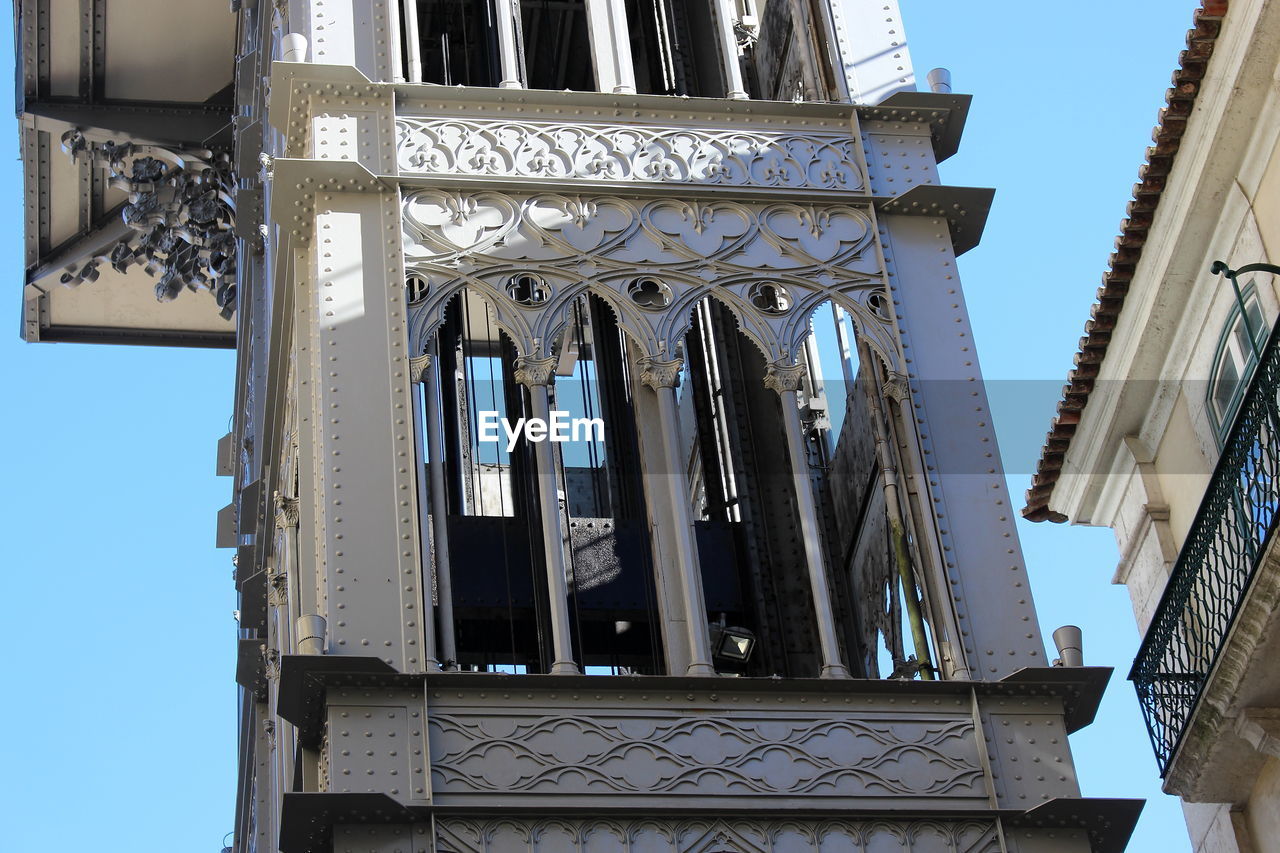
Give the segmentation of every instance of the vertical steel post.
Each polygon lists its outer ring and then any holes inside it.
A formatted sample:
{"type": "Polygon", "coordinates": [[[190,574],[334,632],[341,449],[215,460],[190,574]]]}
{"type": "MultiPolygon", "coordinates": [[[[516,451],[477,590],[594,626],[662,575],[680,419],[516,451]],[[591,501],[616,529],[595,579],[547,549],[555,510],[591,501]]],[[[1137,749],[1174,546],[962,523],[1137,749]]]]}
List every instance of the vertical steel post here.
{"type": "Polygon", "coordinates": [[[808,466],[804,449],[803,430],[799,415],[797,396],[805,371],[803,366],[776,362],[768,365],[764,386],[779,393],[788,456],[790,463],[815,614],[823,663],[821,673],[822,678],[851,678],[848,668],[841,662],[832,604],[827,579],[817,511],[808,474],[808,466]]]}
{"type": "Polygon", "coordinates": [[[586,0],[589,39],[599,91],[620,94],[635,94],[634,68],[630,45],[630,39],[625,6],[622,0],[586,0]]]}
{"type": "MultiPolygon", "coordinates": [[[[428,511],[431,499],[428,493],[426,480],[431,477],[432,465],[438,465],[442,460],[428,451],[429,457],[425,465],[420,458],[415,466],[415,478],[418,501],[420,550],[422,556],[423,598],[424,663],[427,672],[441,670],[437,646],[435,623],[438,607],[433,607],[431,573],[428,568],[429,554],[435,554],[437,598],[439,583],[439,569],[442,553],[430,547],[429,528],[424,522],[426,515],[430,515],[433,522],[437,519],[437,513],[428,511]]],[[[434,359],[429,355],[411,358],[411,379],[425,397],[427,388],[426,375],[434,371],[434,359]]],[[[412,403],[412,414],[415,450],[420,454],[426,445],[421,401],[414,399],[412,403]]],[[[443,557],[446,564],[448,559],[446,552],[443,557]]]]}
{"type": "Polygon", "coordinates": [[[748,99],[743,80],[738,50],[737,38],[734,29],[736,17],[736,8],[734,0],[714,0],[713,9],[716,31],[723,56],[726,87],[726,96],[731,99],[748,99]]]}
{"type": "Polygon", "coordinates": [[[524,88],[521,79],[521,65],[517,42],[519,15],[518,9],[515,5],[516,0],[495,0],[495,17],[498,35],[501,75],[500,88],[524,88]]]}
{"type": "Polygon", "coordinates": [[[423,82],[423,71],[422,67],[417,0],[405,0],[404,7],[404,38],[406,62],[406,71],[408,82],[417,83],[423,82]]]}
{"type": "Polygon", "coordinates": [[[676,566],[685,614],[690,659],[685,675],[712,676],[716,674],[711,659],[708,618],[701,581],[701,574],[693,523],[680,449],[681,445],[675,389],[679,381],[682,360],[660,361],[646,356],[640,360],[642,383],[653,390],[657,396],[659,420],[661,427],[664,470],[662,474],[667,480],[671,511],[674,521],[674,541],[677,559],[676,566]]]}
{"type": "MultiPolygon", "coordinates": [[[[437,351],[439,342],[432,342],[432,356],[423,376],[423,392],[426,399],[426,419],[425,427],[430,483],[429,501],[435,554],[437,607],[440,633],[439,654],[446,668],[456,667],[457,654],[451,578],[444,457],[444,447],[440,403],[440,362],[437,351]]],[[[429,585],[424,581],[426,591],[424,598],[430,595],[429,585]]]]}
{"type": "MultiPolygon", "coordinates": [[[[572,655],[565,554],[561,528],[557,478],[551,445],[547,440],[534,442],[542,534],[547,575],[553,649],[552,674],[579,674],[579,669],[572,655]]],[[[516,359],[515,380],[527,388],[530,396],[532,418],[550,422],[550,403],[549,386],[558,360],[554,357],[540,359],[523,356],[516,359]]]]}

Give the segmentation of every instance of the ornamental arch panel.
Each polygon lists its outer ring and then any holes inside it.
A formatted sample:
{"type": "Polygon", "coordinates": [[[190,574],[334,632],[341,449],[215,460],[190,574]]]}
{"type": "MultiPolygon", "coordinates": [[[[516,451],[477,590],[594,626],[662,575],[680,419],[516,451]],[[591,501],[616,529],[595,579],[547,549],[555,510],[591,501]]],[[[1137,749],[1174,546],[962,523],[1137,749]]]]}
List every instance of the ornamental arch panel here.
{"type": "Polygon", "coordinates": [[[871,210],[860,206],[637,198],[425,189],[407,194],[404,203],[406,268],[427,279],[429,294],[413,309],[415,333],[425,341],[442,320],[442,303],[463,283],[486,295],[500,322],[520,344],[521,353],[545,358],[576,296],[586,288],[608,300],[625,332],[652,358],[669,358],[688,329],[693,305],[708,293],[731,308],[743,332],[773,361],[792,361],[813,307],[830,298],[851,314],[861,337],[891,365],[899,362],[894,321],[871,305],[874,298],[884,298],[884,272],[875,243],[875,224],[871,210]],[[535,275],[547,287],[547,298],[535,304],[521,304],[509,297],[505,282],[517,274],[535,275]]]}

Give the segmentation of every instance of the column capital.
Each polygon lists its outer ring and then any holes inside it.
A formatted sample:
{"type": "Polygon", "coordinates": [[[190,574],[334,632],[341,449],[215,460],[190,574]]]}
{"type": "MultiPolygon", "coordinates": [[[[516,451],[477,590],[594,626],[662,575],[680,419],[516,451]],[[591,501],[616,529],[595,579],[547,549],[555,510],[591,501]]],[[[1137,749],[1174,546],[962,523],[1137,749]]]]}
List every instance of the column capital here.
{"type": "Polygon", "coordinates": [[[286,496],[277,491],[273,494],[274,510],[274,522],[276,527],[280,529],[295,528],[299,527],[299,498],[286,496]]]}
{"type": "Polygon", "coordinates": [[[907,375],[891,370],[883,386],[882,391],[885,397],[898,403],[909,401],[910,395],[907,375]]]}
{"type": "Polygon", "coordinates": [[[554,357],[549,357],[540,359],[528,356],[518,356],[515,361],[514,377],[516,382],[527,387],[546,386],[552,383],[558,359],[554,357]]]}
{"type": "Polygon", "coordinates": [[[667,361],[660,360],[651,356],[644,356],[637,361],[641,371],[640,377],[642,384],[656,391],[660,388],[673,388],[678,387],[684,359],[678,358],[667,361]]]}
{"type": "Polygon", "coordinates": [[[426,371],[430,369],[432,361],[432,357],[429,353],[410,357],[409,362],[410,378],[413,383],[420,383],[424,381],[426,371]]]}
{"type": "Polygon", "coordinates": [[[764,380],[765,387],[779,393],[788,392],[794,392],[800,390],[807,369],[801,364],[789,364],[785,361],[769,362],[764,380]]]}

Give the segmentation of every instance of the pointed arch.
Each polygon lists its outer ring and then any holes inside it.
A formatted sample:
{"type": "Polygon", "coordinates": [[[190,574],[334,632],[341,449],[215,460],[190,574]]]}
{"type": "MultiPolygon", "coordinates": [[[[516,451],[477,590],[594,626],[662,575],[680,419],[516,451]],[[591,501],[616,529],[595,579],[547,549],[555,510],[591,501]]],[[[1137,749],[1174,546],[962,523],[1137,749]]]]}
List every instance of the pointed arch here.
{"type": "Polygon", "coordinates": [[[825,289],[806,291],[790,311],[779,335],[782,344],[793,357],[800,351],[811,332],[811,321],[821,307],[828,302],[838,305],[849,315],[857,340],[865,342],[889,371],[902,372],[902,361],[892,322],[867,302],[870,297],[883,294],[877,290],[842,291],[825,289]]]}
{"type": "MultiPolygon", "coordinates": [[[[444,322],[447,309],[453,299],[464,293],[474,294],[484,305],[491,322],[510,339],[520,355],[535,355],[534,336],[525,313],[510,297],[479,277],[457,278],[429,291],[425,299],[418,304],[409,306],[409,339],[412,356],[425,353],[430,341],[439,331],[444,322]]],[[[408,270],[409,274],[417,274],[411,265],[408,270]]]]}
{"type": "Polygon", "coordinates": [[[548,348],[569,322],[573,306],[577,299],[588,294],[596,295],[607,305],[619,328],[640,350],[642,355],[653,356],[658,354],[658,339],[652,320],[638,307],[627,303],[617,290],[595,280],[584,280],[573,286],[562,288],[549,306],[544,309],[543,316],[535,329],[536,337],[548,348]]]}
{"type": "Polygon", "coordinates": [[[659,340],[669,352],[674,352],[692,327],[697,306],[706,298],[726,307],[735,318],[737,331],[749,340],[762,355],[767,363],[782,357],[781,350],[775,333],[766,322],[762,322],[758,313],[727,289],[711,285],[705,285],[680,295],[660,320],[659,340]]]}

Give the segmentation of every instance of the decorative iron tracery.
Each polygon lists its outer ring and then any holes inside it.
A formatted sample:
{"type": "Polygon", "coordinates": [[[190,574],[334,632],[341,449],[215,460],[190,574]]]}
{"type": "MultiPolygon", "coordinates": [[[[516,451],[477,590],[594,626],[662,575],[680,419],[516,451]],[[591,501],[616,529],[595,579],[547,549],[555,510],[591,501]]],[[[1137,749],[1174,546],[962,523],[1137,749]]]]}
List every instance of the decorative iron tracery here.
{"type": "Polygon", "coordinates": [[[858,143],[845,126],[830,128],[702,128],[679,124],[644,125],[578,121],[572,124],[525,118],[519,121],[451,117],[447,119],[408,116],[397,119],[399,169],[406,174],[424,174],[520,177],[547,180],[604,181],[852,192],[863,191],[865,182],[858,164],[858,143]]]}
{"type": "Polygon", "coordinates": [[[230,154],[203,149],[175,150],[148,144],[89,141],[79,129],[71,129],[61,136],[62,149],[75,160],[88,156],[92,164],[108,171],[108,184],[129,194],[121,214],[132,233],[106,250],[91,257],[76,269],[63,274],[59,281],[69,287],[96,280],[104,263],[122,274],[135,264],[142,264],[148,275],[158,278],[154,291],[159,302],[173,301],[182,291],[210,290],[225,320],[235,313],[236,297],[237,240],[234,229],[236,179],[230,154]]]}
{"type": "Polygon", "coordinates": [[[577,297],[588,291],[602,296],[617,316],[619,326],[638,344],[643,355],[667,359],[674,355],[690,326],[695,305],[708,295],[730,307],[742,331],[770,361],[794,361],[809,330],[809,319],[818,306],[830,299],[851,313],[861,335],[888,365],[898,364],[893,322],[872,301],[884,298],[883,273],[875,244],[871,211],[860,206],[665,199],[647,201],[610,196],[431,191],[408,193],[403,202],[406,269],[427,282],[427,294],[410,312],[411,352],[421,352],[441,325],[448,300],[465,288],[482,296],[492,321],[509,335],[523,355],[547,356],[577,297]],[[515,275],[534,275],[547,288],[548,298],[536,305],[524,305],[509,296],[507,284],[515,275]],[[761,280],[770,285],[771,299],[760,307],[761,280]],[[636,285],[649,279],[665,290],[660,301],[654,288],[636,285]]]}

